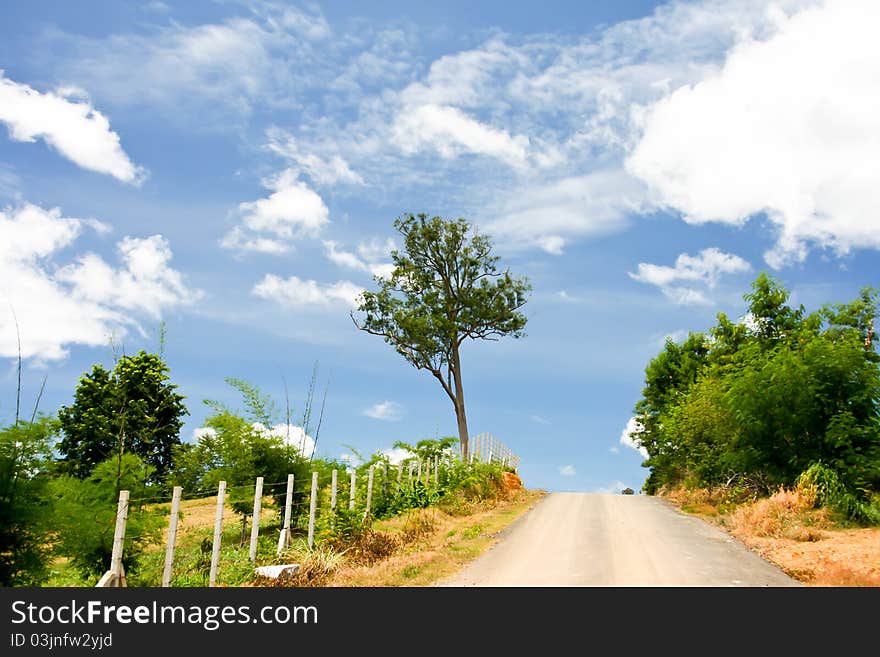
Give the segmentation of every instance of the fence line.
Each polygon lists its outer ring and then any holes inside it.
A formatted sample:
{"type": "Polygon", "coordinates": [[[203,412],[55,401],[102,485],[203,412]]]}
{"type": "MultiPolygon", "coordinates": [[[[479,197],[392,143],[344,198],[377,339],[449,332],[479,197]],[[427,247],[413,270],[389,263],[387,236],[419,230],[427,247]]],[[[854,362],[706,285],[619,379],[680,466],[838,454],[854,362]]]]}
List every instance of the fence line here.
{"type": "MultiPolygon", "coordinates": [[[[220,568],[221,543],[224,530],[225,510],[230,491],[253,491],[253,511],[249,518],[251,523],[248,556],[249,562],[256,563],[262,522],[263,497],[267,494],[280,495],[280,486],[286,486],[283,513],[275,554],[280,557],[291,545],[294,529],[304,532],[307,547],[312,550],[316,543],[319,501],[329,487],[329,522],[334,524],[337,513],[337,487],[340,483],[337,470],[333,469],[329,483],[323,490],[319,488],[319,473],[313,470],[310,489],[297,489],[294,474],[289,474],[286,482],[264,483],[264,477],[257,477],[254,483],[227,487],[227,481],[220,481],[216,490],[216,499],[184,497],[182,486],[173,487],[164,563],[161,581],[164,588],[172,585],[175,552],[179,534],[201,528],[179,525],[182,501],[205,499],[205,504],[189,505],[185,511],[215,507],[208,587],[217,586],[220,568]],[[307,529],[301,527],[306,503],[308,504],[307,529]],[[301,499],[295,499],[298,492],[301,499]]],[[[452,464],[461,462],[461,457],[453,453],[443,457],[437,453],[426,458],[415,456],[398,462],[393,486],[387,463],[371,464],[367,469],[366,483],[358,481],[356,468],[347,468],[350,484],[348,510],[356,509],[359,485],[362,492],[362,517],[365,521],[373,511],[376,475],[380,477],[379,502],[386,504],[390,495],[396,496],[414,491],[416,487],[439,488],[452,464]],[[409,475],[403,478],[404,467],[409,475]]],[[[129,491],[124,490],[119,493],[110,568],[98,583],[98,587],[127,586],[123,563],[123,549],[126,536],[126,524],[131,504],[144,504],[148,498],[133,500],[129,498],[129,491]]],[[[472,437],[468,463],[495,463],[517,470],[519,457],[503,443],[487,432],[472,437]]],[[[241,523],[241,544],[243,548],[248,515],[243,515],[241,523]]],[[[149,498],[151,502],[168,498],[149,498]]]]}

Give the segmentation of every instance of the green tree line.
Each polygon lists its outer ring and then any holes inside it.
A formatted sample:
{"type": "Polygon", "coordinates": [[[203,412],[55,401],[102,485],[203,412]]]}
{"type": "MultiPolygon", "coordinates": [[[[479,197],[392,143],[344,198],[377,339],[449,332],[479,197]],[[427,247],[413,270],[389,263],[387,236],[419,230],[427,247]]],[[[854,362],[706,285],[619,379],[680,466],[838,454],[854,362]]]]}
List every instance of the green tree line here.
{"type": "Polygon", "coordinates": [[[880,373],[874,330],[878,296],[874,288],[864,287],[856,299],[846,303],[829,303],[812,312],[790,303],[790,293],[776,280],[762,272],[744,297],[749,307],[744,319],[736,323],[720,312],[715,325],[706,332],[693,332],[680,344],[668,338],[661,352],[647,364],[643,392],[635,407],[637,427],[630,437],[649,454],[643,465],[651,470],[643,487],[649,495],[677,486],[704,487],[738,484],[762,494],[793,485],[805,476],[832,481],[846,515],[856,520],[880,521],[880,373]]]}

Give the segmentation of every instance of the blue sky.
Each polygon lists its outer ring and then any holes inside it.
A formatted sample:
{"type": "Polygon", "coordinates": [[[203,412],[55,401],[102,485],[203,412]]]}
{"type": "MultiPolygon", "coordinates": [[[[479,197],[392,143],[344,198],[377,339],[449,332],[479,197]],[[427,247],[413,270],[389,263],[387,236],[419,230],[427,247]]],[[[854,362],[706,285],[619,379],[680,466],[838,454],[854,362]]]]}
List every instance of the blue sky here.
{"type": "Polygon", "coordinates": [[[452,406],[434,378],[409,366],[378,338],[356,331],[348,315],[353,300],[387,264],[397,236],[391,223],[404,212],[466,218],[492,238],[502,262],[532,281],[526,338],[465,345],[463,371],[470,433],[490,432],[518,455],[527,487],[573,491],[638,490],[647,474],[638,450],[620,440],[642,388],[644,367],[665,341],[711,327],[719,311],[740,319],[749,284],[763,269],[778,278],[807,309],[854,298],[863,285],[878,285],[880,102],[880,6],[871,0],[706,0],[694,2],[383,3],[163,2],[70,3],[37,1],[0,7],[0,421],[14,417],[18,318],[23,356],[23,406],[29,414],[44,376],[43,412],[70,402],[78,377],[96,362],[113,366],[111,340],[129,353],[157,348],[160,322],[167,326],[166,360],[190,411],[182,436],[189,441],[206,416],[205,398],[239,403],[225,376],[254,382],[283,408],[286,384],[295,419],[301,414],[314,363],[328,400],[315,452],[332,457],[457,433],[452,406]]]}

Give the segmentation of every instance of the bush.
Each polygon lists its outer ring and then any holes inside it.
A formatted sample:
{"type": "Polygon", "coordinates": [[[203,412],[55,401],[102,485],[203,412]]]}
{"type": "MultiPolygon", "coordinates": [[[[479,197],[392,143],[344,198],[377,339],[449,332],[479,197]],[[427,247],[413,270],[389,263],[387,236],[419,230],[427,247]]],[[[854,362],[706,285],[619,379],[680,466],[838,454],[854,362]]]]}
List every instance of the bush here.
{"type": "Polygon", "coordinates": [[[847,490],[836,471],[821,462],[816,462],[799,475],[797,482],[797,488],[810,498],[815,506],[823,506],[828,508],[848,519],[863,524],[880,524],[880,504],[875,500],[863,501],[847,490]]]}

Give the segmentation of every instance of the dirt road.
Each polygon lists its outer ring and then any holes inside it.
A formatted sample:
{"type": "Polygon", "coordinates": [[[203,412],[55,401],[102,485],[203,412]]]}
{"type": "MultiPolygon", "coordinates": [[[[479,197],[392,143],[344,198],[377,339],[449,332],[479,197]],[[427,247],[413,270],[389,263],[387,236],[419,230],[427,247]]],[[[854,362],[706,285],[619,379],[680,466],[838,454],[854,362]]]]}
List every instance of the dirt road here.
{"type": "Polygon", "coordinates": [[[799,586],[798,582],[719,529],[695,517],[686,516],[667,503],[650,496],[571,493],[551,493],[503,533],[495,546],[456,575],[442,582],[440,586],[799,586]]]}

